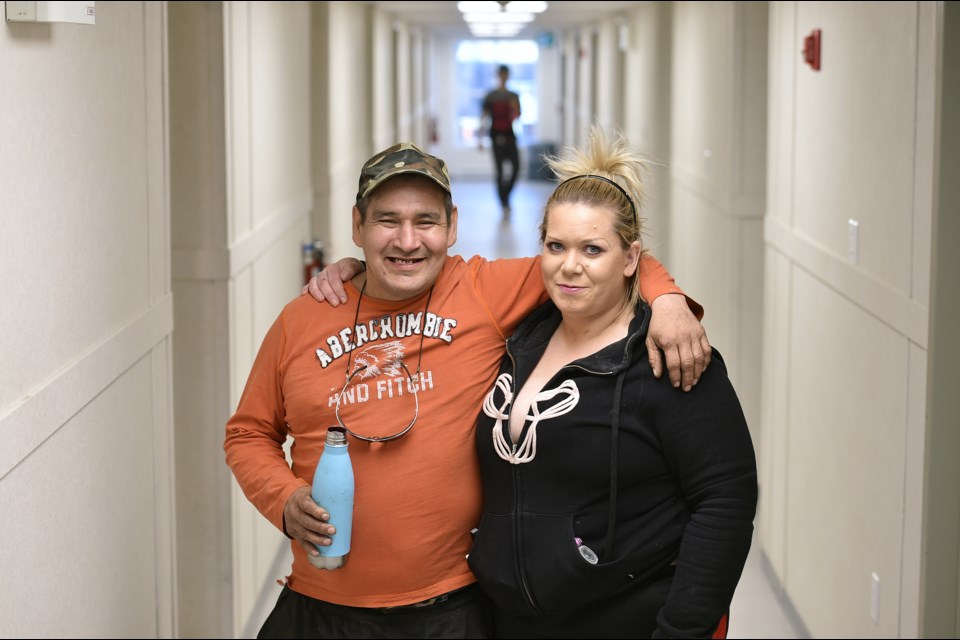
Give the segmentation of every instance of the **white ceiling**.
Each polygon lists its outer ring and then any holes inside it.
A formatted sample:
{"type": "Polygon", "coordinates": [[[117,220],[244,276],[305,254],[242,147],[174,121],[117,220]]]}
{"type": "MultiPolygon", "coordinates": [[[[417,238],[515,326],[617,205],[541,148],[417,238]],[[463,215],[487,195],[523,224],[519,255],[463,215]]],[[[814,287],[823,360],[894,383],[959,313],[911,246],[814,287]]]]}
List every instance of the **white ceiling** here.
{"type": "MultiPolygon", "coordinates": [[[[641,3],[637,1],[621,1],[582,0],[578,1],[550,1],[546,11],[537,15],[535,19],[518,37],[534,38],[542,32],[583,26],[598,22],[601,18],[621,13],[627,8],[641,3]]],[[[441,33],[470,37],[470,33],[457,8],[455,1],[401,1],[388,0],[371,2],[384,12],[398,16],[408,23],[441,33]]]]}

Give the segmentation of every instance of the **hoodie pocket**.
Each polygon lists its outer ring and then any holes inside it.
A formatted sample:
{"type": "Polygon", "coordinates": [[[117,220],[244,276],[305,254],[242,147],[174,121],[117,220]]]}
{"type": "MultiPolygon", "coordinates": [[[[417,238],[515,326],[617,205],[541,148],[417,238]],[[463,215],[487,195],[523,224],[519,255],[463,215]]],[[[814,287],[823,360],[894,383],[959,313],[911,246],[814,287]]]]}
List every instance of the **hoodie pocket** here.
{"type": "Polygon", "coordinates": [[[499,605],[516,614],[527,615],[536,612],[548,614],[566,613],[619,591],[634,578],[624,570],[622,562],[604,562],[600,541],[583,540],[581,544],[589,549],[583,552],[579,547],[572,514],[554,515],[522,513],[518,521],[512,516],[484,516],[468,562],[484,590],[499,605]],[[591,550],[602,557],[596,559],[591,550]]]}

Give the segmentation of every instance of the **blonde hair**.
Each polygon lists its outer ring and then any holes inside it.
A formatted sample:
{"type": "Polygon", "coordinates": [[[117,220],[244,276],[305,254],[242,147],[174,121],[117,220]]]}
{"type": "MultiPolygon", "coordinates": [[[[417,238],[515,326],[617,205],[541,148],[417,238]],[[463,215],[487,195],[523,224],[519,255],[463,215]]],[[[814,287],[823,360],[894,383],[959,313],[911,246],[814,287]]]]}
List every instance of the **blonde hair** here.
{"type": "MultiPolygon", "coordinates": [[[[545,156],[544,160],[560,182],[546,203],[540,230],[540,243],[544,243],[551,209],[558,204],[581,204],[587,206],[605,208],[613,214],[613,227],[625,251],[634,241],[642,243],[643,223],[640,212],[646,200],[644,179],[648,172],[648,160],[634,148],[619,130],[609,135],[598,125],[592,125],[586,148],[566,147],[557,156],[545,156]]],[[[640,300],[639,283],[640,264],[625,282],[625,304],[632,307],[640,300]]]]}

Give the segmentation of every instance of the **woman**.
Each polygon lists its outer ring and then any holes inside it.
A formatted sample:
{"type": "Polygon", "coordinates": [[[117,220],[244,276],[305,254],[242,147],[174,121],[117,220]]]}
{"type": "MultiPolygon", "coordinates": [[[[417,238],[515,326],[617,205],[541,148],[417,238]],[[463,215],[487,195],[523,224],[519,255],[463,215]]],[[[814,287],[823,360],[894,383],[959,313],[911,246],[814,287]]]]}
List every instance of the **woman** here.
{"type": "Polygon", "coordinates": [[[638,296],[637,267],[642,251],[639,209],[643,196],[644,160],[618,135],[610,138],[594,127],[586,152],[570,149],[547,161],[561,181],[548,201],[541,226],[542,272],[550,300],[528,316],[508,341],[508,352],[478,421],[477,440],[484,490],[484,514],[467,562],[495,604],[497,637],[724,637],[727,611],[749,550],[757,496],[755,455],[743,414],[718,352],[692,393],[684,393],[652,375],[644,341],[651,310],[638,296]]]}

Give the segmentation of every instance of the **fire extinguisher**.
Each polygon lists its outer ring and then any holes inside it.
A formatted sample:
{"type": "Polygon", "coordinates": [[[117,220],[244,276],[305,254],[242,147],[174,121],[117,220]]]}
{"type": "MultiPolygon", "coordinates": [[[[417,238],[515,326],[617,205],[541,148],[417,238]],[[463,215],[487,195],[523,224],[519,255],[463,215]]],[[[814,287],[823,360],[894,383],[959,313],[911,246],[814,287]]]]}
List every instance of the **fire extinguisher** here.
{"type": "Polygon", "coordinates": [[[324,245],[322,241],[316,239],[311,242],[302,244],[304,271],[304,284],[308,283],[312,278],[323,270],[326,266],[324,258],[324,245]]]}

